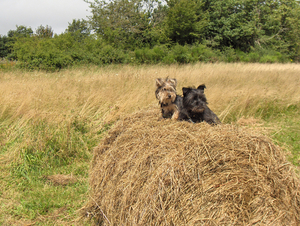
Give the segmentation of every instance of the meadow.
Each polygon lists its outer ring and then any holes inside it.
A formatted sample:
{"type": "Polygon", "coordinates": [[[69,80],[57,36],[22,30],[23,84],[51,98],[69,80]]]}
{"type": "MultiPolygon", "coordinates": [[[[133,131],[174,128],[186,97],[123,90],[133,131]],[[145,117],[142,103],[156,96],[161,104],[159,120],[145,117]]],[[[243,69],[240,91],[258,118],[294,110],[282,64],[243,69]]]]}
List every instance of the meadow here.
{"type": "Polygon", "coordinates": [[[196,86],[205,83],[207,88],[205,92],[211,109],[216,113],[224,124],[235,124],[242,127],[246,126],[270,137],[273,141],[284,149],[289,160],[297,167],[300,163],[300,89],[300,64],[273,64],[209,63],[205,64],[140,66],[123,66],[113,65],[102,67],[87,67],[73,68],[50,73],[39,71],[25,71],[14,69],[3,69],[0,74],[0,225],[76,225],[91,224],[80,220],[78,210],[89,200],[89,169],[93,148],[97,146],[108,130],[122,117],[145,108],[159,108],[158,102],[155,98],[155,79],[161,77],[176,78],[178,82],[177,89],[178,94],[182,94],[181,87],[196,86]]]}

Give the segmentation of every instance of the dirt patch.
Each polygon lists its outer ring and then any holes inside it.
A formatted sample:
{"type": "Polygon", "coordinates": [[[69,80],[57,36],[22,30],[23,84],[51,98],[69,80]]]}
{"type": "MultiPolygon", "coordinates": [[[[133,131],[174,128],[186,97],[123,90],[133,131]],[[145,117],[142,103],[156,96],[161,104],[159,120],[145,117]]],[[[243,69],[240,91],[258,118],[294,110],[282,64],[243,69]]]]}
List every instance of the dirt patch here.
{"type": "Polygon", "coordinates": [[[77,179],[72,175],[65,175],[61,174],[57,174],[55,175],[51,175],[46,177],[46,179],[55,185],[63,185],[63,186],[75,183],[77,182],[77,179]]]}

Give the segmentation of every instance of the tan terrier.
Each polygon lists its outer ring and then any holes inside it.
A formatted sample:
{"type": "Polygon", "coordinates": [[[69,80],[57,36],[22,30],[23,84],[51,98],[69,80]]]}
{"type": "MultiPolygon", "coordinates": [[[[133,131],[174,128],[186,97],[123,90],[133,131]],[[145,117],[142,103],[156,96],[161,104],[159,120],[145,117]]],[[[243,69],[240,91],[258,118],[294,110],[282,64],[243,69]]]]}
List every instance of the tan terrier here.
{"type": "Polygon", "coordinates": [[[180,112],[183,107],[182,101],[182,97],[176,94],[176,90],[177,80],[174,78],[168,78],[164,79],[160,78],[156,78],[156,88],[157,88],[155,92],[156,97],[159,101],[159,103],[161,107],[162,113],[162,117],[165,118],[170,118],[174,120],[180,120],[180,112]]]}

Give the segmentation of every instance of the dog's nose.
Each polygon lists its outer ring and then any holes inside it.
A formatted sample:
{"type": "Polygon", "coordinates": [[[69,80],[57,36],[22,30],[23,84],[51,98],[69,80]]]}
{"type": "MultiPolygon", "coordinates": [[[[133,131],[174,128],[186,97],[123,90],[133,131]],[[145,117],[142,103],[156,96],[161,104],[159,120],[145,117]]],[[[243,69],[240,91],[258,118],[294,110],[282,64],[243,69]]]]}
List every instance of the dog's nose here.
{"type": "Polygon", "coordinates": [[[171,98],[171,95],[169,93],[168,98],[171,98]]]}

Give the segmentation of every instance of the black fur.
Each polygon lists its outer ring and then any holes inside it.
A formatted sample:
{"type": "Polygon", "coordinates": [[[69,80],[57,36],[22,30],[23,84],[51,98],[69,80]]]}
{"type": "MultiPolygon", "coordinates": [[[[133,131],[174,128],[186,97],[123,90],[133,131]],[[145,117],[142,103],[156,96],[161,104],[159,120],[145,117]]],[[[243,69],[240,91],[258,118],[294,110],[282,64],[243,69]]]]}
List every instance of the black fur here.
{"type": "Polygon", "coordinates": [[[204,93],[204,89],[207,87],[204,84],[199,86],[198,87],[197,89],[188,87],[188,88],[184,87],[182,88],[183,94],[183,109],[187,112],[186,114],[188,115],[189,119],[196,123],[199,122],[205,121],[210,124],[216,124],[220,123],[220,121],[216,114],[211,110],[209,109],[206,97],[204,93]]]}

